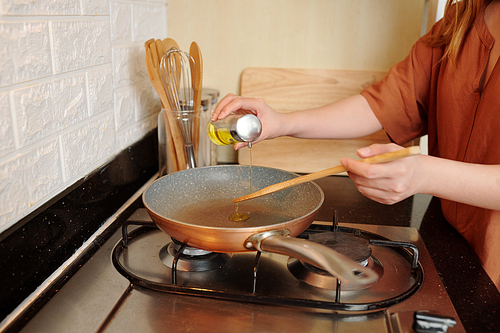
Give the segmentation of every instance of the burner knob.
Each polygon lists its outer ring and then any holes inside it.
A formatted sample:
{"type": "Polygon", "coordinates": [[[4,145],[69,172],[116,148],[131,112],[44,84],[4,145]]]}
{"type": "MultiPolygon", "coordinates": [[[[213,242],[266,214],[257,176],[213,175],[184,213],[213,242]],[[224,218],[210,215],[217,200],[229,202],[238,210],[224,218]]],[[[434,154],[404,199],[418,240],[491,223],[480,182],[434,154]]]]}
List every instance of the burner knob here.
{"type": "Polygon", "coordinates": [[[441,316],[424,312],[418,311],[414,313],[414,319],[413,328],[416,332],[421,333],[434,332],[441,333],[446,333],[449,327],[454,327],[456,323],[456,320],[450,317],[441,316]]]}

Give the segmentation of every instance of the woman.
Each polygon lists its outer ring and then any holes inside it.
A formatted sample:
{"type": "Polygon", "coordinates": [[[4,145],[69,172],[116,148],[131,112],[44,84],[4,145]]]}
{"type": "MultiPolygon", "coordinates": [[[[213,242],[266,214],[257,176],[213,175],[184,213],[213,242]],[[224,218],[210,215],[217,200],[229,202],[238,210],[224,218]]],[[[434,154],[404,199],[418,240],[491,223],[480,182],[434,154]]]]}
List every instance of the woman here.
{"type": "MultiPolygon", "coordinates": [[[[221,119],[233,112],[257,114],[263,124],[263,131],[259,141],[285,135],[306,138],[344,139],[365,136],[383,128],[394,142],[401,144],[425,134],[429,135],[429,155],[420,155],[383,164],[371,165],[348,159],[340,160],[361,193],[377,202],[393,204],[417,193],[425,193],[441,198],[443,212],[446,218],[472,246],[490,277],[500,291],[500,68],[497,64],[500,50],[500,23],[500,1],[463,0],[454,4],[448,0],[445,11],[445,18],[437,23],[430,32],[416,43],[406,59],[392,68],[386,78],[365,90],[360,94],[316,109],[284,114],[277,113],[261,100],[228,95],[222,99],[215,109],[212,120],[221,119]]],[[[362,158],[402,148],[396,144],[368,146],[357,151],[362,158]]],[[[240,149],[245,144],[237,144],[234,149],[240,149]]]]}

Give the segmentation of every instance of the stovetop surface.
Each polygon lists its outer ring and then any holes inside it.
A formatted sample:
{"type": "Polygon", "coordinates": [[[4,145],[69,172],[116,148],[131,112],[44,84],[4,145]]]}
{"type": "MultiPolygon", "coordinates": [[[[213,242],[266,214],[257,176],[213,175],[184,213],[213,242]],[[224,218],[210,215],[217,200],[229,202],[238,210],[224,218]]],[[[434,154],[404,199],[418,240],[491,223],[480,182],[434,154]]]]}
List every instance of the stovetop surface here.
{"type": "MultiPolygon", "coordinates": [[[[463,328],[434,267],[417,230],[412,228],[355,224],[356,228],[394,240],[411,242],[420,249],[420,263],[424,270],[424,281],[414,295],[386,309],[365,311],[358,311],[354,314],[342,311],[295,306],[271,305],[254,302],[229,301],[208,297],[185,296],[180,293],[165,293],[134,285],[116,270],[111,261],[112,251],[121,239],[121,230],[117,231],[104,245],[24,328],[21,332],[67,332],[70,326],[72,332],[112,332],[135,331],[147,332],[182,331],[218,331],[222,329],[238,332],[268,331],[313,332],[338,331],[369,332],[411,332],[414,311],[423,311],[455,318],[458,323],[447,332],[464,332],[463,328]]],[[[317,300],[333,294],[289,278],[290,273],[283,270],[278,273],[270,284],[264,284],[258,279],[259,294],[281,296],[280,287],[300,284],[299,292],[294,296],[312,296],[317,300]]],[[[152,230],[153,239],[136,239],[138,245],[148,248],[147,256],[157,256],[163,244],[169,240],[167,235],[152,230]]],[[[156,269],[160,270],[154,279],[160,279],[159,283],[169,283],[168,268],[161,263],[156,269]]],[[[265,253],[262,262],[271,264],[275,261],[288,261],[285,256],[265,253]]],[[[134,268],[148,275],[151,270],[143,264],[134,268]]],[[[178,285],[196,284],[179,276],[178,285]]],[[[242,260],[250,260],[255,254],[249,253],[241,256],[242,260]]],[[[249,280],[241,279],[236,282],[245,288],[249,280]]],[[[125,254],[123,261],[133,261],[132,255],[125,254]]],[[[346,301],[351,301],[349,292],[341,297],[346,301]]],[[[197,288],[208,289],[216,286],[210,285],[197,288]]],[[[354,226],[340,223],[341,228],[354,226]]],[[[211,283],[218,284],[220,280],[216,279],[211,283]]],[[[374,250],[374,257],[379,254],[374,250]]]]}

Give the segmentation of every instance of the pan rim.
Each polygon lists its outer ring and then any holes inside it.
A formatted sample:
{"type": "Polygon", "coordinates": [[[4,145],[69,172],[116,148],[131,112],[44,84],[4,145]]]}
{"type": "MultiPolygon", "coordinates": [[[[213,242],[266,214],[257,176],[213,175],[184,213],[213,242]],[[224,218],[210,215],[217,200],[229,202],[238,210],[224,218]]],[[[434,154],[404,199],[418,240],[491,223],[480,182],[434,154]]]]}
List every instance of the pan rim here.
{"type": "MultiPolygon", "coordinates": [[[[302,184],[312,184],[318,191],[320,195],[320,199],[317,205],[306,214],[288,221],[262,226],[252,226],[236,227],[232,228],[226,227],[210,226],[194,224],[187,222],[183,222],[175,219],[169,218],[169,222],[184,228],[191,228],[211,230],[215,231],[219,230],[232,233],[248,232],[247,230],[252,229],[258,232],[265,231],[272,229],[286,229],[312,214],[316,214],[323,204],[325,197],[324,192],[320,186],[314,181],[310,181],[302,184]]],[[[154,215],[161,219],[164,217],[151,208],[146,201],[145,197],[149,189],[157,182],[161,179],[176,173],[172,173],[158,178],[150,184],[144,191],[142,195],[142,200],[145,207],[149,213],[154,215]]],[[[249,165],[242,165],[237,164],[233,165],[226,165],[208,166],[178,171],[179,172],[185,172],[191,170],[211,168],[233,168],[250,167],[249,165]]],[[[280,169],[255,165],[251,167],[272,170],[276,170],[298,177],[300,174],[280,169]]]]}

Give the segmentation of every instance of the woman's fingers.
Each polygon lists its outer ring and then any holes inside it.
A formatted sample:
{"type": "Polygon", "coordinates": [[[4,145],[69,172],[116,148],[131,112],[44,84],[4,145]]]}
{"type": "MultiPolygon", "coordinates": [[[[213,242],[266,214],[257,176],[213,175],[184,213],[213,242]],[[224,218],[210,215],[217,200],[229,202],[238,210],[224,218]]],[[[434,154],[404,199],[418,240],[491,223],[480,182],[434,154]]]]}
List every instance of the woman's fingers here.
{"type": "MultiPolygon", "coordinates": [[[[246,98],[232,94],[228,94],[218,103],[212,115],[212,121],[225,118],[227,116],[232,113],[244,114],[249,113],[256,115],[262,124],[262,132],[259,138],[252,143],[257,143],[263,140],[287,134],[282,131],[283,121],[283,114],[279,114],[261,99],[257,98],[246,98]]],[[[248,143],[238,143],[233,147],[237,150],[248,145],[248,143]]]]}
{"type": "Polygon", "coordinates": [[[246,98],[231,94],[228,94],[218,103],[212,115],[212,121],[225,118],[227,116],[232,113],[252,113],[258,116],[260,111],[264,106],[262,100],[253,98],[246,98]]]}
{"type": "Polygon", "coordinates": [[[404,148],[400,146],[392,143],[389,144],[373,144],[367,147],[364,147],[357,150],[358,155],[363,158],[365,158],[390,152],[396,151],[404,148]]]}
{"type": "MultiPolygon", "coordinates": [[[[393,204],[402,200],[414,194],[415,182],[415,164],[417,159],[414,157],[408,157],[390,162],[378,164],[370,164],[357,161],[350,159],[342,159],[341,163],[347,171],[349,176],[353,181],[358,189],[362,194],[375,201],[387,204],[393,204]]],[[[393,144],[388,144],[384,145],[376,144],[358,150],[358,154],[364,158],[380,154],[398,150],[403,148],[393,144]]]]}

